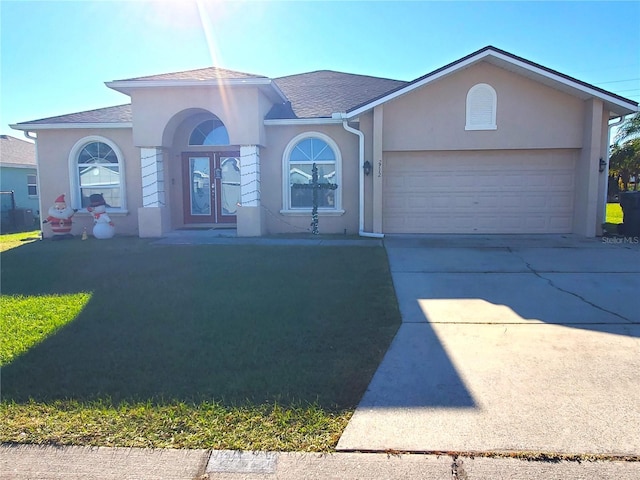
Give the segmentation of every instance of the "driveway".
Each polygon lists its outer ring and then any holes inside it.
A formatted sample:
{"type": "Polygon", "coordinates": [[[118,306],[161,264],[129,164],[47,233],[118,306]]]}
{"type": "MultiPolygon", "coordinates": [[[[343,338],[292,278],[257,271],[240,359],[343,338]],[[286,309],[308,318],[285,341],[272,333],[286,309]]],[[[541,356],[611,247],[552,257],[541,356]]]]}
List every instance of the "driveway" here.
{"type": "Polygon", "coordinates": [[[445,452],[539,452],[573,454],[640,455],[640,245],[636,239],[589,239],[571,236],[391,236],[385,242],[403,323],[338,445],[338,450],[445,452]]]}

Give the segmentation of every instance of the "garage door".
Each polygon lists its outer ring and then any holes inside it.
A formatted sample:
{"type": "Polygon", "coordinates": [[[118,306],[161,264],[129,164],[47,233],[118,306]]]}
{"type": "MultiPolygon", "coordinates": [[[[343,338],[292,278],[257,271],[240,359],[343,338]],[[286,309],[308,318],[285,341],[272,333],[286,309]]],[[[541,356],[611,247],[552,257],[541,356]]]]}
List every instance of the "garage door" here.
{"type": "Polygon", "coordinates": [[[388,233],[570,233],[572,229],[574,206],[574,183],[577,152],[573,150],[541,150],[535,151],[406,152],[386,152],[384,159],[383,194],[383,232],[388,233]]]}

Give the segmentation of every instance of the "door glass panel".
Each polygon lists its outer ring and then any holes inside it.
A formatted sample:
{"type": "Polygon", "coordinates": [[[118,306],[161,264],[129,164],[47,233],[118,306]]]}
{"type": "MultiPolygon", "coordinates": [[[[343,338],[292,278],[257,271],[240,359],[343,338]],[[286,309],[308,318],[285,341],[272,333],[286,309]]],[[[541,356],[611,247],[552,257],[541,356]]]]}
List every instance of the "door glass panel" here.
{"type": "Polygon", "coordinates": [[[211,206],[210,161],[209,157],[189,157],[189,164],[190,191],[191,209],[191,215],[211,215],[211,206]]]}
{"type": "Polygon", "coordinates": [[[221,158],[221,203],[223,215],[235,215],[237,211],[237,207],[240,202],[241,195],[239,159],[232,157],[221,158]]]}

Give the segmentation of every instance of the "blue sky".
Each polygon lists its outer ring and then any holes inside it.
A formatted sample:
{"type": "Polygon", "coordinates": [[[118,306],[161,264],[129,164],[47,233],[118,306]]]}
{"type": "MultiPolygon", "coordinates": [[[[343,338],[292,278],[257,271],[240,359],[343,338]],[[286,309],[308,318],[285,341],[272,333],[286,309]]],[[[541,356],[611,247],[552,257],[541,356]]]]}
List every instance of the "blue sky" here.
{"type": "Polygon", "coordinates": [[[275,77],[322,68],[405,80],[412,80],[489,44],[639,102],[640,98],[640,2],[475,1],[471,2],[383,1],[221,1],[217,0],[97,1],[58,1],[0,0],[0,133],[23,137],[21,132],[10,129],[9,124],[129,102],[127,97],[106,87],[104,81],[214,66],[275,77]]]}

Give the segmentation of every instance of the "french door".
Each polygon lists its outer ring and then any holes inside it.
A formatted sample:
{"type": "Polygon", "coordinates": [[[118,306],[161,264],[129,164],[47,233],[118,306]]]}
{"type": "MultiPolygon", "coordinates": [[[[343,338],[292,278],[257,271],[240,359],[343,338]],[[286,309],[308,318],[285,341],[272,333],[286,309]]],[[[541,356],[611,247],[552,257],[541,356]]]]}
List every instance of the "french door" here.
{"type": "Polygon", "coordinates": [[[236,223],[237,208],[240,202],[241,177],[240,172],[240,159],[239,152],[208,152],[204,153],[182,153],[184,212],[184,224],[195,224],[199,223],[218,224],[236,223]]]}

